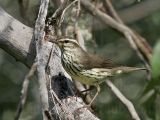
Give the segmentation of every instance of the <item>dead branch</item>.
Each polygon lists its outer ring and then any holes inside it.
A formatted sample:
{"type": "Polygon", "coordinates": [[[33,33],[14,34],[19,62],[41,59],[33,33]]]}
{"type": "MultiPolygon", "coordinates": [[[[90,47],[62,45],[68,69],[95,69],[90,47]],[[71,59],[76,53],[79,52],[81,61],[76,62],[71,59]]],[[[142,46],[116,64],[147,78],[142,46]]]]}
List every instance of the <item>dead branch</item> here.
{"type": "Polygon", "coordinates": [[[47,82],[45,74],[46,60],[44,56],[46,55],[44,49],[45,51],[45,47],[47,47],[44,40],[45,33],[44,31],[45,25],[45,21],[47,14],[49,0],[41,0],[41,4],[40,5],[38,17],[35,24],[34,37],[34,39],[36,43],[36,60],[35,60],[37,64],[37,73],[39,85],[40,98],[42,110],[43,120],[51,120],[51,115],[49,113],[49,109],[48,96],[47,85],[46,87],[47,82]]]}
{"type": "Polygon", "coordinates": [[[18,61],[22,62],[24,64],[29,67],[33,64],[35,57],[35,44],[32,39],[33,31],[33,29],[23,24],[8,14],[0,7],[0,42],[0,47],[10,54],[12,56],[18,61]]]}
{"type": "Polygon", "coordinates": [[[14,120],[19,120],[20,115],[23,110],[23,108],[25,104],[27,97],[29,84],[30,80],[29,80],[34,74],[36,70],[36,66],[37,68],[36,63],[34,63],[28,73],[25,77],[24,79],[22,88],[21,93],[20,101],[18,105],[16,113],[15,118],[14,120]]]}
{"type": "Polygon", "coordinates": [[[118,15],[115,10],[113,6],[112,5],[111,1],[109,0],[103,0],[105,5],[109,11],[112,15],[114,19],[118,21],[119,23],[123,23],[123,22],[118,15]]]}
{"type": "Polygon", "coordinates": [[[116,96],[127,108],[133,119],[134,120],[140,120],[140,118],[137,113],[131,101],[128,100],[116,87],[110,80],[106,80],[106,83],[107,85],[116,96]]]}

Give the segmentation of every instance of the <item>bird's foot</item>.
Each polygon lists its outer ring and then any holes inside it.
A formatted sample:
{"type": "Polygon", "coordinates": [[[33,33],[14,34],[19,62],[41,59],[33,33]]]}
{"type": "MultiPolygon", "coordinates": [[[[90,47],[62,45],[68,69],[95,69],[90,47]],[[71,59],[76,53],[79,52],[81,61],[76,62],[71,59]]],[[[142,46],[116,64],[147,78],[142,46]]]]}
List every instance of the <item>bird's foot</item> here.
{"type": "Polygon", "coordinates": [[[92,111],[91,106],[92,105],[85,105],[81,107],[80,107],[75,110],[75,112],[80,112],[81,110],[88,110],[92,111]],[[86,108],[87,109],[85,109],[85,108],[86,108]]]}

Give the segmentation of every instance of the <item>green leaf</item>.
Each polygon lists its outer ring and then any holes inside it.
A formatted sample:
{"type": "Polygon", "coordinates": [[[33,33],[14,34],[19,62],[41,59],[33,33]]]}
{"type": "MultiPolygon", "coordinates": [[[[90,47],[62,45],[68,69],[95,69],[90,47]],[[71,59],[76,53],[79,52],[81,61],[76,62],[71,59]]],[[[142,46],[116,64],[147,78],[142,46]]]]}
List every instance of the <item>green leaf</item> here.
{"type": "Polygon", "coordinates": [[[152,78],[148,83],[142,93],[141,97],[145,96],[148,92],[154,89],[159,90],[156,88],[159,88],[160,84],[160,39],[155,46],[153,52],[153,56],[151,60],[152,74],[152,78]]]}
{"type": "Polygon", "coordinates": [[[143,106],[145,109],[145,111],[149,117],[155,120],[156,107],[155,102],[157,94],[155,93],[147,100],[149,101],[146,101],[143,105],[143,106]]]}
{"type": "Polygon", "coordinates": [[[154,48],[153,53],[153,57],[151,61],[152,70],[152,74],[153,78],[158,78],[160,75],[160,39],[154,48]]]}

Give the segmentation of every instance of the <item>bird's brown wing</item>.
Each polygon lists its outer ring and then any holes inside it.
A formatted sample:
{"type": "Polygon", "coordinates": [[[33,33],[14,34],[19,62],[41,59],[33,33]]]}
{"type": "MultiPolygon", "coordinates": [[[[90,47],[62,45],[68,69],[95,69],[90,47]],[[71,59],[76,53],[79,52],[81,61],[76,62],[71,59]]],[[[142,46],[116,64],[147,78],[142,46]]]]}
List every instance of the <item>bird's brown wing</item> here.
{"type": "Polygon", "coordinates": [[[80,62],[83,66],[84,69],[88,69],[99,68],[109,68],[107,69],[112,68],[118,66],[115,64],[114,63],[111,59],[107,59],[99,56],[97,55],[89,54],[85,52],[86,53],[82,55],[81,58],[80,62]]]}
{"type": "Polygon", "coordinates": [[[112,69],[111,71],[112,75],[123,73],[126,73],[139,70],[148,70],[145,68],[129,67],[127,67],[115,64],[114,63],[111,59],[106,59],[102,57],[96,55],[90,54],[86,53],[88,52],[82,51],[84,52],[78,52],[80,53],[79,55],[77,51],[77,55],[81,57],[78,58],[80,58],[78,62],[81,67],[82,68],[87,70],[97,68],[105,68],[109,69],[113,68],[112,69]]]}

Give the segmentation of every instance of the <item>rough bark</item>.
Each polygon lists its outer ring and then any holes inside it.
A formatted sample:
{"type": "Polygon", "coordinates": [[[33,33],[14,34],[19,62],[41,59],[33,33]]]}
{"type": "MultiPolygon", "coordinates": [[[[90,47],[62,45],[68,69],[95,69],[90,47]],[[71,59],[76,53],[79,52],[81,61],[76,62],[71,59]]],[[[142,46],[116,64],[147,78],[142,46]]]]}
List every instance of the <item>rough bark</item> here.
{"type": "Polygon", "coordinates": [[[32,39],[33,29],[29,27],[28,27],[12,17],[8,14],[1,8],[0,9],[0,43],[0,47],[2,48],[15,58],[17,60],[23,63],[28,66],[32,66],[31,65],[33,62],[35,55],[35,50],[34,43],[32,39]]]}

